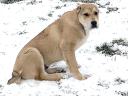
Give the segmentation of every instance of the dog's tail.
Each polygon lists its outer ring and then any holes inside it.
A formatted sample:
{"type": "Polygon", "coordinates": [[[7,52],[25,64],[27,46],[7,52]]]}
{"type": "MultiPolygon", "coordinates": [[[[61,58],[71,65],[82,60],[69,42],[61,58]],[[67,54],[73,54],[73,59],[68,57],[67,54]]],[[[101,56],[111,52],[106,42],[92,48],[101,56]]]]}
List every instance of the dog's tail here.
{"type": "Polygon", "coordinates": [[[16,71],[13,71],[12,74],[12,78],[8,80],[7,84],[9,85],[13,83],[20,84],[21,82],[21,74],[16,71]]]}

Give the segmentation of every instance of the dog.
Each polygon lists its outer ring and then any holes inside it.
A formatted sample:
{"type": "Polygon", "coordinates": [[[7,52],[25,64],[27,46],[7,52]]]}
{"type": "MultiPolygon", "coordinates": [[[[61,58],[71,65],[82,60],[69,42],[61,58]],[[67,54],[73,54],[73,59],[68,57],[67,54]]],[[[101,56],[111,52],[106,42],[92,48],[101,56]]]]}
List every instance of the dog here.
{"type": "Polygon", "coordinates": [[[8,84],[16,83],[19,84],[21,83],[21,80],[29,79],[42,80],[59,80],[63,78],[63,74],[62,72],[58,72],[58,70],[50,68],[48,67],[53,63],[61,60],[65,60],[67,65],[68,65],[69,70],[73,77],[79,80],[83,80],[87,78],[81,74],[78,69],[78,65],[75,56],[75,50],[79,48],[86,40],[88,36],[91,29],[96,28],[98,27],[99,13],[97,6],[93,4],[89,3],[86,4],[82,4],[80,5],[76,8],[63,14],[60,18],[47,27],[35,37],[24,46],[19,53],[16,59],[12,74],[12,78],[8,80],[8,84]]]}

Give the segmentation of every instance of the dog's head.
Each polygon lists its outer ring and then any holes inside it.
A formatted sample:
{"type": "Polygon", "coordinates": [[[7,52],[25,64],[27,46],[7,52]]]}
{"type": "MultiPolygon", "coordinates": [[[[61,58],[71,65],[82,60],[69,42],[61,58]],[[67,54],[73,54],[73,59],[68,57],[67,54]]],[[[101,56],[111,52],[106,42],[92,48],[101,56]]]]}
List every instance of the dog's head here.
{"type": "Polygon", "coordinates": [[[88,3],[87,4],[83,4],[77,7],[76,11],[77,9],[77,11],[79,22],[84,26],[85,30],[90,30],[94,28],[97,28],[99,24],[98,20],[99,22],[98,18],[99,20],[99,11],[97,7],[96,6],[96,5],[88,3]]]}

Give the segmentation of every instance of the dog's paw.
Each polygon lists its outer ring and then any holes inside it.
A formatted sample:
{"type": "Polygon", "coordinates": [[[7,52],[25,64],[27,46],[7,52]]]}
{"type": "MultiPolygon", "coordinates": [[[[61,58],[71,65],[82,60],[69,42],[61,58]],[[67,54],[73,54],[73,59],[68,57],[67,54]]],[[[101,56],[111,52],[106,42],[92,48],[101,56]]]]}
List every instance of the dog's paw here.
{"type": "Polygon", "coordinates": [[[83,74],[78,74],[74,77],[79,80],[83,80],[87,79],[87,77],[82,75],[83,74]]]}

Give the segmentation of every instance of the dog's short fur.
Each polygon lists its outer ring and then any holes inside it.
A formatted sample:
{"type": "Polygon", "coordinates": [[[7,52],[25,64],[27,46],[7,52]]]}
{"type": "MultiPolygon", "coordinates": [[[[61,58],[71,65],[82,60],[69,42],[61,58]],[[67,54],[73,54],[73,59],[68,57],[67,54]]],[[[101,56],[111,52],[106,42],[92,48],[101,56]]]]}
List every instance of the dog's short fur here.
{"type": "Polygon", "coordinates": [[[63,74],[56,71],[58,70],[54,70],[47,68],[47,67],[54,62],[61,60],[65,60],[71,73],[76,79],[81,80],[85,79],[87,77],[85,77],[79,72],[77,62],[75,56],[75,50],[80,47],[81,44],[87,39],[89,32],[92,28],[96,28],[98,25],[98,8],[93,4],[87,3],[89,4],[83,4],[79,6],[75,9],[71,11],[67,12],[63,15],[57,20],[50,25],[45,29],[29,42],[25,45],[19,53],[16,60],[12,74],[12,78],[8,81],[8,84],[14,83],[20,83],[21,81],[21,79],[27,79],[46,80],[60,80],[63,76],[61,75],[63,74]]]}

